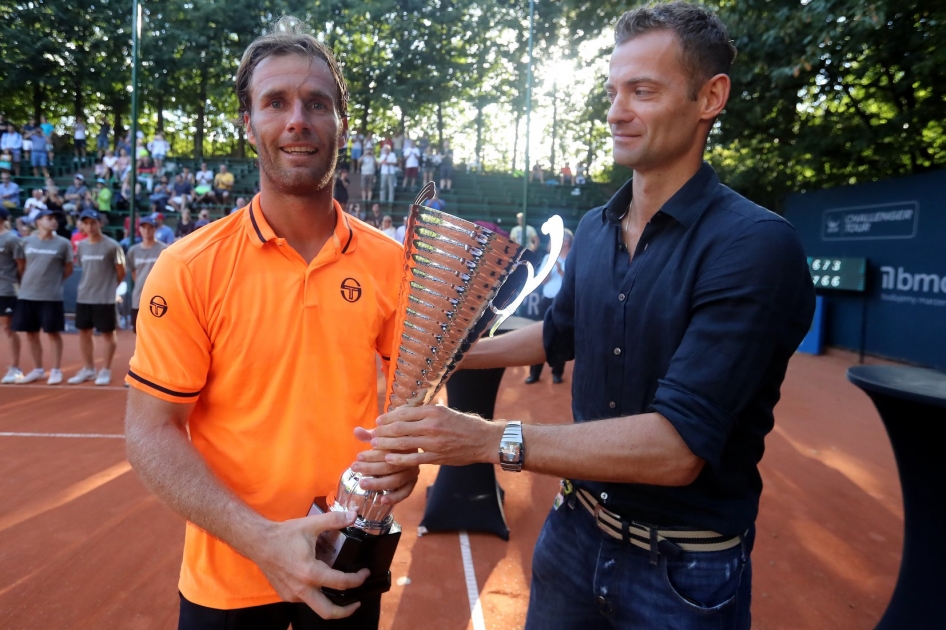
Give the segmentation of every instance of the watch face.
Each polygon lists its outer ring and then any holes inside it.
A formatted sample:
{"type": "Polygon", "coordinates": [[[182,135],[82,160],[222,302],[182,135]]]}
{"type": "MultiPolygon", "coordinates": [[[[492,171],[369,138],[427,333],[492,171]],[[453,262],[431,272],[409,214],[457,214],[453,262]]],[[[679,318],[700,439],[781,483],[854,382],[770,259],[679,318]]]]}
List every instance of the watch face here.
{"type": "Polygon", "coordinates": [[[518,461],[519,453],[519,449],[517,444],[503,443],[500,448],[500,457],[502,461],[509,463],[514,463],[518,461]]]}

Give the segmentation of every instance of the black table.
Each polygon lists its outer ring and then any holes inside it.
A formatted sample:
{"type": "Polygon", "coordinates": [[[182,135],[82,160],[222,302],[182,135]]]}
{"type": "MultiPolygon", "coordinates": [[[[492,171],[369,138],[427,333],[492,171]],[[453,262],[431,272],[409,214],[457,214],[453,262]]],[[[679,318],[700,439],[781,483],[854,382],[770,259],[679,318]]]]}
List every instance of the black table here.
{"type": "Polygon", "coordinates": [[[946,428],[946,374],[929,369],[901,366],[857,366],[847,370],[848,379],[867,393],[876,406],[890,438],[899,472],[904,504],[904,542],[900,573],[891,601],[876,630],[921,630],[946,627],[946,620],[938,605],[946,584],[946,478],[942,440],[934,437],[946,428]]]}
{"type": "MultiPolygon", "coordinates": [[[[496,481],[494,464],[473,464],[465,466],[441,466],[435,483],[427,489],[427,503],[423,519],[420,525],[430,531],[476,531],[493,533],[505,540],[510,539],[503,509],[503,490],[496,481]]],[[[476,370],[458,370],[447,382],[448,403],[451,408],[466,413],[475,413],[487,419],[493,419],[496,399],[505,368],[476,370]]],[[[520,317],[511,317],[504,322],[497,332],[499,334],[527,326],[536,322],[520,317]]]]}

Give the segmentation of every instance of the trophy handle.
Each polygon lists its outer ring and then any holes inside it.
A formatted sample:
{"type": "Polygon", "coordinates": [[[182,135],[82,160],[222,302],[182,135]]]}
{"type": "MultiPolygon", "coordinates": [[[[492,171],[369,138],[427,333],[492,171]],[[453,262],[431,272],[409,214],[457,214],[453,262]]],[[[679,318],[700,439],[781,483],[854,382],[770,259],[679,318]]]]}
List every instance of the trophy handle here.
{"type": "Polygon", "coordinates": [[[562,218],[558,215],[553,215],[541,226],[541,231],[550,236],[550,251],[544,267],[543,267],[536,276],[533,265],[528,261],[524,261],[528,271],[528,278],[521,292],[512,302],[502,309],[498,309],[490,302],[490,308],[498,317],[489,332],[489,337],[493,337],[500,325],[514,313],[529,294],[541,285],[556,263],[562,248],[564,237],[564,227],[562,218]]]}

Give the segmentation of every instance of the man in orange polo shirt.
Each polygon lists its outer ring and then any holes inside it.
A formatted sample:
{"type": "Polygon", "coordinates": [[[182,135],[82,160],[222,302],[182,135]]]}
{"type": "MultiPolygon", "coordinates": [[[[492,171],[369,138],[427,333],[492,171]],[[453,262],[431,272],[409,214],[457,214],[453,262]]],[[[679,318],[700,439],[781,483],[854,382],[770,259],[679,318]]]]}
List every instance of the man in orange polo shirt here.
{"type": "MultiPolygon", "coordinates": [[[[247,48],[237,75],[237,92],[248,138],[260,157],[261,191],[250,205],[170,246],[157,261],[143,288],[136,349],[126,381],[131,386],[126,423],[128,458],[149,489],[188,521],[179,587],[181,598],[180,628],[323,628],[377,628],[380,610],[380,596],[344,607],[333,605],[319,588],[347,589],[361,584],[368,573],[341,574],[315,559],[314,544],[319,532],[353,524],[353,512],[305,517],[314,497],[332,493],[342,472],[360,453],[354,428],[372,426],[377,415],[376,356],[389,361],[403,253],[399,245],[343,211],[331,196],[337,151],[346,137],[348,92],[334,55],[291,18],[284,18],[247,48]]],[[[384,500],[393,504],[407,497],[416,482],[418,468],[396,468],[383,462],[383,453],[372,451],[352,468],[374,477],[362,482],[367,489],[390,491],[384,500]]]]}

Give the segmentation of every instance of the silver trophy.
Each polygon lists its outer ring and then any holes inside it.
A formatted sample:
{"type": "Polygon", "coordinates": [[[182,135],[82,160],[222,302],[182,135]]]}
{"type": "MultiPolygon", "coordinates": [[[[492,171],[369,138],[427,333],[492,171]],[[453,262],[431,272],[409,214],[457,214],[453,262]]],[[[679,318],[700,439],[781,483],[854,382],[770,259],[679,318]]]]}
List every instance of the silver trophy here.
{"type": "MultiPolygon", "coordinates": [[[[429,181],[411,206],[405,240],[405,264],[397,309],[396,336],[387,380],[385,411],[391,411],[403,405],[418,406],[429,403],[443,386],[469,348],[482,333],[475,326],[489,308],[497,315],[489,336],[548,275],[560,254],[564,230],[561,218],[553,215],[541,229],[550,236],[551,246],[547,263],[537,275],[530,262],[525,262],[529,276],[520,295],[502,310],[492,306],[493,298],[516,267],[525,248],[492,230],[423,205],[435,197],[435,185],[429,181]]],[[[383,493],[365,490],[359,485],[363,476],[349,469],[341,477],[334,496],[316,499],[310,514],[330,511],[354,511],[358,515],[354,524],[343,530],[322,533],[317,543],[316,556],[336,569],[353,572],[367,566],[372,573],[362,586],[347,591],[323,590],[333,601],[343,604],[390,589],[390,565],[401,531],[391,514],[393,507],[378,502],[383,493]]]]}

